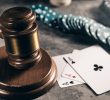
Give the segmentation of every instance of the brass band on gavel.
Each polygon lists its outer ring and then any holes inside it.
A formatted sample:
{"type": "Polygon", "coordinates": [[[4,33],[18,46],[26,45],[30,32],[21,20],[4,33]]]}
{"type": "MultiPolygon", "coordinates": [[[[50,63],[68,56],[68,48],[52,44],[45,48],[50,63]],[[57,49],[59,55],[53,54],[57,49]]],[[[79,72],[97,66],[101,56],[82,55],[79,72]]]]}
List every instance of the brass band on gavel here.
{"type": "Polygon", "coordinates": [[[38,28],[38,27],[35,21],[36,20],[36,16],[35,13],[33,13],[31,9],[23,7],[15,7],[7,10],[1,15],[1,25],[2,35],[4,39],[6,47],[6,50],[8,54],[8,60],[10,65],[19,69],[25,68],[26,67],[31,65],[29,64],[33,64],[36,60],[38,63],[41,58],[40,48],[39,45],[38,28]]]}

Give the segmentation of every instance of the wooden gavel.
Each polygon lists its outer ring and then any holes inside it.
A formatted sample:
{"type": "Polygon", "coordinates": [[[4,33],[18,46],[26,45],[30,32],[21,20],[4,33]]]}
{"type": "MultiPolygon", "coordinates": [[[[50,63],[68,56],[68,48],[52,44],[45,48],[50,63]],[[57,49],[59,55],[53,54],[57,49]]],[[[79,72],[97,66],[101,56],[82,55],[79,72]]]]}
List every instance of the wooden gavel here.
{"type": "Polygon", "coordinates": [[[57,72],[55,63],[54,62],[51,58],[46,51],[41,48],[40,47],[39,43],[38,30],[38,26],[35,20],[36,20],[36,16],[34,12],[33,13],[31,9],[24,7],[16,7],[8,9],[4,12],[3,13],[0,18],[0,26],[1,28],[0,37],[4,39],[5,43],[5,47],[0,47],[0,93],[0,97],[5,98],[12,99],[19,99],[21,98],[28,99],[37,97],[42,94],[49,90],[53,85],[56,81],[57,72]]]}
{"type": "Polygon", "coordinates": [[[38,28],[37,23],[35,23],[36,16],[35,15],[31,10],[23,7],[15,7],[17,8],[12,8],[4,12],[1,16],[1,28],[2,32],[1,36],[4,38],[6,49],[8,56],[8,61],[10,65],[19,69],[21,69],[27,67],[27,66],[35,61],[37,61],[38,62],[41,58],[42,55],[41,54],[39,45],[38,32],[38,28]]]}

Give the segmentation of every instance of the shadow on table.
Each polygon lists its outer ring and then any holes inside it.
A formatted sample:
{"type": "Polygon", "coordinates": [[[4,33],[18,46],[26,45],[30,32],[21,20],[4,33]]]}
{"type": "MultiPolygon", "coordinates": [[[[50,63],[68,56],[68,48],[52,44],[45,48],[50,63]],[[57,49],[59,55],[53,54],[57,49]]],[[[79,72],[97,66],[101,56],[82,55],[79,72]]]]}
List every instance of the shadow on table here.
{"type": "MultiPolygon", "coordinates": [[[[38,25],[42,31],[46,31],[48,33],[48,32],[52,32],[51,33],[56,35],[62,38],[66,38],[70,40],[70,41],[75,43],[78,44],[84,44],[91,45],[96,43],[96,40],[92,38],[90,38],[87,34],[82,32],[80,33],[75,32],[71,33],[69,32],[65,33],[61,32],[58,30],[51,28],[50,29],[47,25],[40,22],[38,22],[38,25]]],[[[48,34],[47,34],[47,35],[48,35],[48,34]]]]}

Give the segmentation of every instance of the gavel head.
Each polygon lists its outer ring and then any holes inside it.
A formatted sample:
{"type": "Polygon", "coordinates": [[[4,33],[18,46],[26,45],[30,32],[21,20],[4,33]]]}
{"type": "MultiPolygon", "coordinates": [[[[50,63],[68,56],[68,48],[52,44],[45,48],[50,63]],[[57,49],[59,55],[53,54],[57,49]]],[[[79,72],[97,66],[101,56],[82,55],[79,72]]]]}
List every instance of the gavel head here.
{"type": "Polygon", "coordinates": [[[40,51],[39,43],[38,32],[38,27],[35,21],[36,20],[36,16],[34,12],[33,13],[31,9],[24,7],[14,7],[7,10],[2,14],[0,20],[1,18],[1,25],[2,35],[5,42],[6,49],[8,56],[8,61],[10,65],[18,69],[23,69],[30,66],[31,64],[38,63],[40,60],[42,56],[42,55],[40,51]]]}

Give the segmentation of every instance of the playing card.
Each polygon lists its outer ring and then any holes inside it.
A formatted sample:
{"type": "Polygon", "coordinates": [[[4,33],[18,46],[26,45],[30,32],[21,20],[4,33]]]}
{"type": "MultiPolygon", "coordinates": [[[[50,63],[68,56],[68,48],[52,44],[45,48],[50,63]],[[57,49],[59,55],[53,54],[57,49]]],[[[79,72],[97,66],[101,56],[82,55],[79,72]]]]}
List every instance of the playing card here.
{"type": "Polygon", "coordinates": [[[56,64],[57,68],[58,75],[57,80],[59,80],[62,72],[67,63],[63,60],[63,57],[68,55],[69,56],[72,54],[63,54],[65,55],[54,56],[53,58],[56,64]]]}
{"type": "Polygon", "coordinates": [[[61,88],[67,87],[80,84],[82,83],[77,81],[72,80],[62,77],[61,76],[59,81],[58,79],[58,83],[61,88]]]}
{"type": "Polygon", "coordinates": [[[73,53],[73,54],[68,57],[65,57],[65,58],[68,62],[82,78],[94,91],[97,94],[101,94],[110,90],[110,78],[106,76],[109,76],[110,70],[110,66],[109,68],[110,62],[110,57],[108,53],[103,49],[99,46],[93,46],[91,47],[90,47],[76,54],[73,53]],[[76,62],[75,63],[75,65],[72,64],[72,61],[76,62]]]}
{"type": "MultiPolygon", "coordinates": [[[[79,74],[76,73],[72,67],[68,64],[67,63],[62,73],[62,77],[63,77],[73,80],[77,81],[81,83],[85,83],[84,82],[79,75],[79,74]]],[[[74,54],[78,52],[80,50],[74,50],[73,52],[74,54]]],[[[76,62],[72,61],[73,64],[76,64],[74,63],[76,62]]],[[[65,60],[64,56],[63,59],[65,60]]],[[[69,56],[69,55],[68,54],[68,56],[69,56]]]]}
{"type": "Polygon", "coordinates": [[[72,54],[65,54],[65,55],[61,55],[53,57],[53,58],[55,62],[57,67],[58,75],[57,79],[58,83],[61,88],[75,85],[81,84],[81,82],[76,81],[65,78],[61,76],[61,74],[63,70],[67,64],[63,59],[64,56],[67,57],[65,56],[69,56],[72,54]]]}
{"type": "Polygon", "coordinates": [[[82,83],[85,83],[81,78],[79,75],[79,74],[76,73],[72,67],[68,64],[67,64],[64,69],[61,75],[63,75],[61,76],[72,80],[75,81],[82,83]]]}

